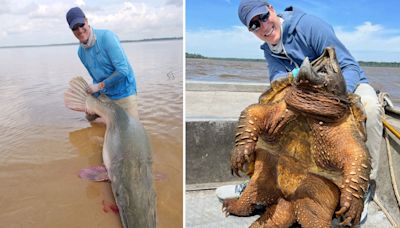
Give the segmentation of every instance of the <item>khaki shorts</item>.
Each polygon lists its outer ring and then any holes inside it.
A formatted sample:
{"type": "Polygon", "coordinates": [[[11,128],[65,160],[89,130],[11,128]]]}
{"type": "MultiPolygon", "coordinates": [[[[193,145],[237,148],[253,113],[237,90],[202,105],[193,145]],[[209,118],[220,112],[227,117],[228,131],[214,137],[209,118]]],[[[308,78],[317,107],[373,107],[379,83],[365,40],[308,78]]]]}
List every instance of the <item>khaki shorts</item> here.
{"type": "Polygon", "coordinates": [[[368,147],[370,155],[372,159],[372,168],[370,176],[370,179],[376,180],[377,175],[379,167],[379,163],[380,157],[383,126],[381,119],[384,112],[382,105],[380,104],[374,88],[370,85],[366,83],[360,83],[357,87],[354,93],[360,96],[367,118],[366,125],[367,137],[366,146],[368,147]]]}
{"type": "Polygon", "coordinates": [[[138,108],[137,100],[137,96],[135,95],[130,95],[130,96],[117,100],[113,100],[116,104],[120,105],[128,114],[137,119],[139,119],[138,108]]]}

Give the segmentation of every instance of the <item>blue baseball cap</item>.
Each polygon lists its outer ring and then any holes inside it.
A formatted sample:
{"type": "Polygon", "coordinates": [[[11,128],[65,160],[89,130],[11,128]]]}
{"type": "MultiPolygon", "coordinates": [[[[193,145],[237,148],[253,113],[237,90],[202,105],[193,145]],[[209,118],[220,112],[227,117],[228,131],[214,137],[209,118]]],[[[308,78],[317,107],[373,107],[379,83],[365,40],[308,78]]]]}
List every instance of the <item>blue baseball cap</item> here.
{"type": "Polygon", "coordinates": [[[268,2],[264,0],[241,0],[238,10],[238,15],[242,23],[247,27],[249,27],[250,22],[252,18],[258,15],[264,14],[268,12],[268,10],[266,6],[270,6],[268,2]]]}
{"type": "Polygon", "coordinates": [[[85,23],[85,15],[82,10],[78,7],[73,7],[75,8],[72,8],[67,12],[66,17],[68,23],[70,28],[72,29],[76,24],[81,24],[85,23]]]}

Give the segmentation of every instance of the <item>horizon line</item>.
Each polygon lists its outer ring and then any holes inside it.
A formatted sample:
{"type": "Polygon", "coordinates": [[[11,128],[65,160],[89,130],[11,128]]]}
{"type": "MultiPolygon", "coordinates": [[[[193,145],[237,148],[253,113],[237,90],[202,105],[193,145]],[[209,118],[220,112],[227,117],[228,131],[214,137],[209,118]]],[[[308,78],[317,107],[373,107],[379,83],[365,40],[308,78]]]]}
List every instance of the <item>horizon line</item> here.
{"type": "MultiPolygon", "coordinates": [[[[72,43],[68,43],[42,44],[23,45],[14,45],[0,46],[0,49],[13,48],[19,48],[38,47],[42,47],[59,46],[63,46],[76,45],[80,43],[78,42],[74,42],[72,43]]],[[[140,42],[154,41],[171,40],[176,40],[183,39],[183,37],[164,37],[160,38],[149,38],[134,40],[122,40],[119,42],[123,43],[140,42]]]]}
{"type": "MultiPolygon", "coordinates": [[[[261,62],[265,62],[266,60],[262,58],[258,58],[238,57],[215,57],[205,56],[201,54],[195,53],[185,52],[185,56],[186,58],[201,59],[223,60],[242,61],[250,61],[261,62]]],[[[400,61],[387,61],[367,60],[355,60],[360,64],[367,64],[371,63],[386,64],[393,64],[400,65],[400,61]]],[[[396,66],[399,67],[400,67],[400,66],[396,66]]]]}

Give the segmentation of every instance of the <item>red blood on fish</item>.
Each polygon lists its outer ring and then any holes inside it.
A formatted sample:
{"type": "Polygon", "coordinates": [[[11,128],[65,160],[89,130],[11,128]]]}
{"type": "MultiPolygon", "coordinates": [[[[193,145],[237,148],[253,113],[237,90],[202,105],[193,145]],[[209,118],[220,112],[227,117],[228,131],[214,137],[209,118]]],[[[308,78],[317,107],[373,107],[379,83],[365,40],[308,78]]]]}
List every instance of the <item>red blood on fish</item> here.
{"type": "Polygon", "coordinates": [[[104,200],[102,201],[103,207],[103,211],[107,213],[111,210],[113,212],[116,214],[119,214],[119,210],[116,204],[111,202],[107,202],[104,200]]]}
{"type": "Polygon", "coordinates": [[[113,204],[109,206],[111,207],[110,208],[114,213],[118,214],[119,212],[119,210],[117,206],[115,205],[117,204],[113,204]]]}
{"type": "Polygon", "coordinates": [[[163,173],[157,172],[155,172],[154,177],[155,181],[163,181],[167,179],[167,175],[163,173]]]}

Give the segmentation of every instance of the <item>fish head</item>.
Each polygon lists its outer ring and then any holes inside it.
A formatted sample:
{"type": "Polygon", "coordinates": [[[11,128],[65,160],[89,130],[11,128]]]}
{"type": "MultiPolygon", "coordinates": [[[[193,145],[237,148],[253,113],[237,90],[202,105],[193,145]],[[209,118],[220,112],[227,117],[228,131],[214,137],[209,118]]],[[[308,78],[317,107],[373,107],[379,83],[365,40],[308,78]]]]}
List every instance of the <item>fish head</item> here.
{"type": "Polygon", "coordinates": [[[306,57],[303,62],[300,68],[299,73],[294,82],[296,86],[303,89],[307,89],[311,88],[320,89],[343,98],[347,97],[346,84],[339,65],[334,48],[328,47],[320,57],[310,63],[309,59],[306,57]]]}

